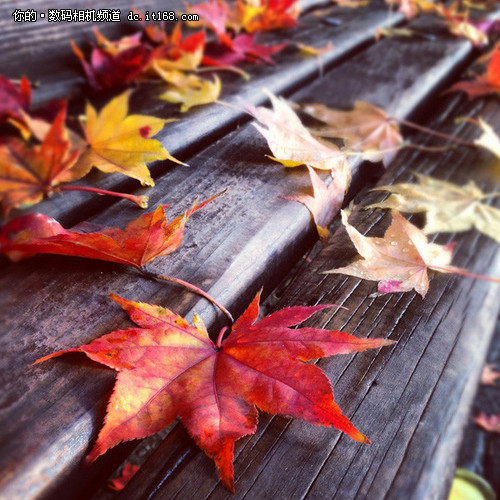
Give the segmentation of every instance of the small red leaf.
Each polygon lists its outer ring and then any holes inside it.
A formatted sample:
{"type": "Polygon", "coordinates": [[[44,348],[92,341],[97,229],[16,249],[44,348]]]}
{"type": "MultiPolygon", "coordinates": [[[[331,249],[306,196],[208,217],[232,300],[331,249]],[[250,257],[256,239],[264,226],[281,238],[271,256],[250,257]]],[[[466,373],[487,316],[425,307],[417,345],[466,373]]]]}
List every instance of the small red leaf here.
{"type": "Polygon", "coordinates": [[[32,214],[15,218],[0,229],[0,251],[13,260],[18,261],[36,254],[49,253],[53,254],[77,256],[121,263],[140,268],[158,257],[170,254],[177,249],[182,241],[185,225],[189,217],[219,195],[217,195],[199,204],[195,203],[190,209],[167,224],[164,206],[160,205],[155,211],[147,213],[129,223],[125,230],[110,228],[95,232],[86,233],[75,230],[66,230],[55,220],[43,214],[32,214]]]}
{"type": "Polygon", "coordinates": [[[500,93],[500,48],[497,47],[494,51],[487,67],[486,73],[478,75],[471,81],[461,81],[456,83],[444,92],[445,93],[456,91],[463,91],[467,93],[470,100],[479,96],[491,93],[500,93]]]}
{"type": "Polygon", "coordinates": [[[109,480],[108,485],[109,488],[115,491],[120,491],[124,489],[126,485],[132,478],[137,472],[141,468],[137,465],[134,465],[127,462],[123,467],[120,473],[119,477],[115,478],[109,480]]]}
{"type": "Polygon", "coordinates": [[[10,117],[11,118],[22,120],[22,112],[28,110],[31,102],[31,87],[29,82],[26,77],[22,77],[19,87],[18,87],[7,78],[1,75],[0,76],[0,122],[10,117]]]}

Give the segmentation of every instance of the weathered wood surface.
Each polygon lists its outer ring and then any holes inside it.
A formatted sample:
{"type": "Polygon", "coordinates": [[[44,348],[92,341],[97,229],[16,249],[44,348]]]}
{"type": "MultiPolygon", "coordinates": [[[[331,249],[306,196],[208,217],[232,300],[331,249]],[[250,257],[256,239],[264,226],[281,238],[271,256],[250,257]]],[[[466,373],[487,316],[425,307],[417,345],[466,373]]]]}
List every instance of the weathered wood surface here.
{"type": "MultiPolygon", "coordinates": [[[[101,4],[84,0],[74,0],[67,2],[56,0],[49,4],[42,0],[3,1],[0,5],[0,65],[3,74],[12,78],[18,78],[24,74],[34,81],[39,83],[40,87],[35,95],[35,101],[40,102],[55,98],[60,98],[72,92],[85,82],[80,66],[69,45],[69,40],[74,40],[77,45],[88,44],[93,39],[92,30],[96,28],[111,39],[139,31],[139,24],[127,20],[127,13],[134,9],[141,12],[147,10],[156,12],[173,10],[177,13],[185,12],[185,2],[178,0],[109,0],[101,4]],[[119,9],[121,22],[48,22],[48,9],[70,9],[82,10],[119,9]],[[37,13],[37,22],[13,22],[13,12],[17,9],[24,11],[34,9],[37,13]],[[45,19],[41,18],[40,13],[45,13],[45,19]]],[[[329,0],[302,0],[300,4],[302,10],[325,6],[329,0]]],[[[194,0],[188,3],[194,5],[204,0],[194,0]]]]}
{"type": "MultiPolygon", "coordinates": [[[[385,337],[399,342],[394,347],[348,357],[323,360],[319,363],[332,380],[337,401],[358,428],[367,434],[372,441],[371,446],[361,445],[334,430],[319,428],[297,421],[262,414],[257,434],[237,443],[235,465],[236,495],[231,495],[220,485],[211,462],[180,428],[171,433],[122,493],[119,499],[211,499],[232,498],[343,499],[366,498],[445,499],[454,469],[456,454],[500,307],[498,286],[453,275],[435,275],[425,300],[413,292],[371,298],[377,283],[339,275],[323,275],[322,271],[348,264],[356,254],[344,230],[340,228],[313,261],[303,269],[275,307],[336,303],[349,308],[331,313],[326,312],[307,322],[308,326],[337,329],[372,338],[385,337]]],[[[414,171],[461,183],[468,182],[473,167],[475,180],[487,191],[499,190],[500,183],[489,153],[460,149],[436,156],[408,151],[400,154],[380,181],[379,185],[409,181],[414,171]]],[[[470,230],[460,234],[442,234],[435,239],[442,244],[456,240],[454,264],[478,273],[500,276],[500,254],[497,242],[470,230]]],[[[457,116],[480,114],[495,127],[500,126],[500,116],[496,99],[492,97],[485,106],[446,99],[436,110],[436,119],[428,125],[450,132],[458,131],[452,120],[457,116]]],[[[356,211],[349,221],[363,233],[380,237],[391,219],[384,211],[356,211]]],[[[368,205],[385,196],[378,193],[361,193],[355,200],[368,205]]],[[[469,139],[478,133],[466,126],[458,134],[469,139]]]]}
{"type": "MultiPolygon", "coordinates": [[[[470,418],[464,433],[464,437],[456,466],[472,471],[487,480],[498,497],[500,497],[500,476],[498,472],[500,468],[500,436],[496,433],[489,432],[483,429],[470,418]]],[[[481,412],[490,415],[500,415],[500,386],[497,381],[495,385],[491,386],[485,384],[481,384],[474,400],[472,411],[472,417],[477,417],[481,412]]],[[[486,362],[494,367],[497,372],[500,368],[500,324],[499,322],[487,355],[486,362]]]]}
{"type": "MultiPolygon", "coordinates": [[[[184,291],[148,280],[118,265],[58,257],[38,257],[16,265],[7,265],[0,280],[1,318],[5,326],[0,341],[4,355],[0,361],[2,387],[0,467],[3,471],[0,494],[8,498],[41,498],[79,490],[85,496],[85,485],[94,484],[117,464],[130,447],[125,446],[110,453],[89,469],[81,469],[81,461],[101,425],[114,374],[71,355],[38,367],[26,368],[38,357],[56,349],[79,345],[113,329],[126,327],[130,324],[106,296],[112,292],[134,299],[167,305],[181,314],[187,314],[195,308],[213,328],[220,322],[213,309],[184,291]]],[[[238,315],[258,288],[264,285],[269,292],[314,241],[314,231],[308,212],[301,205],[277,198],[308,186],[304,170],[287,171],[265,159],[266,144],[253,127],[246,125],[193,156],[186,154],[190,167],[169,168],[158,176],[156,188],[149,192],[153,208],[158,203],[170,203],[172,217],[189,207],[196,195],[207,197],[228,186],[229,192],[189,221],[184,243],[178,253],[154,263],[155,270],[186,279],[208,290],[238,315]]],[[[364,99],[387,108],[400,117],[408,116],[430,94],[434,94],[472,55],[470,44],[443,36],[438,43],[426,40],[385,40],[331,71],[325,70],[325,76],[292,97],[305,101],[320,100],[332,104],[350,105],[357,99],[364,99]]],[[[122,227],[141,212],[120,201],[101,213],[104,204],[79,202],[78,214],[58,199],[53,201],[54,209],[66,221],[75,222],[93,215],[91,222],[122,227]]],[[[217,484],[211,463],[178,436],[184,432],[177,425],[167,439],[169,457],[194,457],[211,478],[203,488],[217,484]]],[[[197,150],[215,137],[205,131],[182,144],[182,132],[205,124],[210,115],[216,123],[217,111],[209,107],[192,114],[192,120],[177,132],[178,148],[197,150]]],[[[291,424],[285,419],[272,418],[269,423],[282,422],[280,430],[267,432],[261,425],[255,439],[259,442],[272,440],[291,424]]],[[[284,75],[297,74],[297,86],[317,73],[316,61],[310,64],[311,71],[304,77],[293,60],[284,75]]],[[[238,92],[263,98],[255,82],[262,83],[258,78],[238,92]]],[[[307,450],[317,442],[308,428],[302,438],[307,450]]],[[[249,474],[266,466],[269,457],[261,462],[250,463],[249,474]]],[[[358,185],[368,181],[360,176],[368,171],[357,163],[358,185]]],[[[284,91],[296,86],[287,81],[272,89],[284,91]]],[[[359,33],[378,24],[383,19],[380,14],[375,24],[359,25],[359,33]]],[[[280,78],[270,72],[267,77],[278,83],[280,78]]],[[[371,356],[365,355],[365,363],[376,363],[371,356]]],[[[360,43],[350,44],[344,55],[360,43]]],[[[154,109],[147,103],[144,112],[154,109]]],[[[282,71],[281,61],[275,71],[282,71]]],[[[201,491],[198,484],[191,491],[201,491]]]]}
{"type": "MultiPolygon", "coordinates": [[[[131,112],[150,114],[164,118],[181,118],[176,122],[168,125],[155,137],[176,157],[189,163],[189,158],[251,118],[243,111],[240,98],[254,105],[260,105],[268,99],[261,89],[266,88],[278,94],[288,93],[311,81],[372,39],[376,30],[379,26],[392,25],[402,19],[399,14],[387,19],[387,7],[381,2],[374,2],[362,16],[350,9],[340,11],[335,16],[342,23],[337,26],[323,23],[321,19],[311,14],[301,18],[301,26],[284,32],[266,34],[266,42],[283,42],[283,37],[321,47],[329,40],[335,45],[329,52],[321,56],[321,63],[317,58],[303,57],[290,47],[276,56],[277,65],[246,65],[242,67],[252,75],[250,83],[245,83],[241,77],[222,74],[223,90],[220,99],[235,107],[231,108],[215,104],[196,108],[182,115],[178,114],[178,107],[157,99],[165,85],[145,85],[132,97],[131,112]]],[[[73,225],[88,218],[116,202],[114,198],[97,196],[79,192],[66,192],[61,196],[44,202],[31,209],[46,213],[67,225],[73,225]]],[[[150,194],[150,190],[140,188],[139,182],[118,174],[102,175],[93,171],[89,178],[79,181],[84,185],[90,181],[91,185],[104,189],[145,194],[150,194]]],[[[178,166],[171,162],[157,162],[151,166],[152,177],[159,178],[178,166]]],[[[72,69],[73,77],[83,82],[82,72],[78,65],[72,69]]],[[[76,112],[83,112],[84,100],[76,101],[76,112]]],[[[63,86],[72,78],[63,75],[63,86]]],[[[96,101],[102,105],[106,100],[101,98],[96,101]]],[[[20,73],[16,70],[14,76],[19,77],[20,73]]],[[[54,84],[49,81],[49,90],[54,84]]],[[[47,94],[42,94],[41,98],[45,99],[47,94]]]]}

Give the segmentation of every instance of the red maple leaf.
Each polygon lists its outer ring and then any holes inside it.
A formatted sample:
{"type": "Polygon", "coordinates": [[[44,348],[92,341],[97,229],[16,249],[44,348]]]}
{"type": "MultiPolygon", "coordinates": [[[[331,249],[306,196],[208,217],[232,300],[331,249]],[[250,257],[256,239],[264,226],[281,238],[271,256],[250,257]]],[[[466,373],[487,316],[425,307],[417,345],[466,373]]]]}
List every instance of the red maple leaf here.
{"type": "Polygon", "coordinates": [[[209,1],[190,6],[190,11],[199,15],[208,26],[216,33],[218,37],[223,37],[226,33],[226,24],[231,12],[229,5],[224,0],[209,0],[209,1]]]}
{"type": "Polygon", "coordinates": [[[0,76],[0,122],[9,118],[13,118],[23,121],[22,112],[28,110],[31,100],[31,87],[27,77],[21,77],[19,88],[7,78],[1,75],[0,76]]]}
{"type": "Polygon", "coordinates": [[[148,45],[139,41],[138,37],[127,37],[127,43],[114,42],[109,44],[108,48],[96,47],[93,48],[90,56],[90,62],[87,62],[83,53],[72,41],[71,43],[73,51],[80,60],[89,83],[92,87],[98,90],[109,89],[119,87],[136,80],[146,68],[149,65],[152,48],[148,45]]]}
{"type": "Polygon", "coordinates": [[[487,66],[486,73],[478,75],[471,81],[461,81],[456,83],[444,92],[445,93],[456,91],[463,91],[467,93],[470,100],[479,96],[491,93],[500,93],[500,48],[497,47],[492,54],[491,58],[487,66]]]}
{"type": "Polygon", "coordinates": [[[235,65],[246,60],[250,62],[258,62],[262,61],[271,64],[275,64],[270,55],[275,54],[287,46],[288,42],[268,46],[256,43],[254,34],[241,34],[233,38],[228,36],[223,43],[217,42],[208,43],[202,61],[204,65],[215,66],[228,66],[235,65]]]}
{"type": "Polygon", "coordinates": [[[123,490],[128,483],[137,472],[141,468],[137,465],[131,464],[126,462],[118,477],[109,480],[107,484],[110,489],[115,491],[119,491],[123,490]]]}
{"type": "Polygon", "coordinates": [[[258,418],[257,407],[269,413],[287,415],[318,425],[338,428],[357,441],[368,443],[368,439],[358,431],[335,403],[330,382],[320,367],[304,362],[333,355],[356,352],[388,345],[393,342],[383,339],[359,339],[343,332],[312,328],[289,328],[304,321],[316,312],[331,306],[295,307],[280,310],[259,321],[259,293],[234,325],[230,336],[223,340],[224,328],[214,345],[200,318],[195,316],[193,328],[185,319],[162,307],[128,300],[112,295],[140,328],[114,331],[78,348],[63,350],[38,359],[36,363],[70,352],[83,352],[90,358],[119,372],[115,388],[109,402],[107,416],[96,443],[87,458],[90,462],[122,441],[146,437],[169,425],[178,416],[196,442],[217,465],[224,485],[234,492],[233,469],[233,450],[235,440],[255,432],[258,418]]]}
{"type": "Polygon", "coordinates": [[[0,230],[0,251],[16,261],[38,254],[45,253],[75,256],[115,262],[141,268],[156,258],[169,254],[176,250],[182,241],[185,224],[191,214],[202,208],[219,194],[199,204],[195,203],[190,209],[167,224],[165,212],[166,206],[160,205],[153,211],[143,215],[128,224],[125,230],[109,228],[94,232],[83,232],[78,229],[66,230],[55,219],[39,213],[21,216],[5,224],[0,230]]]}

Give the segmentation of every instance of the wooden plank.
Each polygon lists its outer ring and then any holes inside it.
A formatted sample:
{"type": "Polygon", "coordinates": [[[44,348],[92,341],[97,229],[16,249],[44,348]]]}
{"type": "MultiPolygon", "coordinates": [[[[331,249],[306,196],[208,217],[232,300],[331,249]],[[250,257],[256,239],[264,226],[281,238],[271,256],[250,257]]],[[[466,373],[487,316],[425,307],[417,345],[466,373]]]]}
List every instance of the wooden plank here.
{"type": "MultiPolygon", "coordinates": [[[[198,107],[180,117],[178,107],[156,99],[162,86],[144,85],[141,92],[132,97],[131,111],[167,118],[178,117],[179,121],[168,125],[157,137],[173,155],[187,162],[196,153],[250,119],[241,109],[241,98],[255,105],[260,105],[267,100],[261,89],[266,88],[278,94],[290,93],[316,78],[352,53],[372,40],[377,27],[394,24],[403,18],[399,15],[392,16],[388,21],[386,5],[380,0],[371,5],[363,15],[350,9],[344,9],[334,16],[342,23],[338,26],[323,23],[321,18],[310,15],[303,17],[299,27],[285,32],[269,33],[262,40],[267,43],[283,42],[284,37],[320,46],[328,40],[334,44],[333,48],[322,56],[322,64],[315,58],[305,58],[291,48],[276,57],[277,65],[244,65],[244,69],[252,75],[251,81],[245,84],[240,77],[225,74],[221,75],[223,82],[222,100],[236,107],[231,109],[217,104],[198,107]]],[[[67,192],[62,196],[54,197],[31,208],[30,211],[39,211],[47,214],[67,225],[73,225],[116,203],[116,198],[95,196],[80,192],[67,192]]],[[[96,172],[81,183],[107,189],[151,195],[152,191],[140,188],[138,182],[121,175],[104,175],[96,172]]],[[[170,162],[157,162],[151,166],[153,178],[159,178],[178,166],[170,162]]],[[[47,87],[56,91],[59,97],[67,93],[49,80],[47,87]]],[[[76,78],[80,78],[81,71],[73,65],[68,66],[76,78]]],[[[80,101],[73,114],[83,112],[83,99],[80,101]]]]}
{"type": "MultiPolygon", "coordinates": [[[[186,12],[185,3],[179,0],[108,0],[105,5],[98,5],[94,2],[90,3],[85,0],[73,0],[69,3],[61,0],[54,0],[49,5],[41,0],[17,0],[13,2],[6,1],[0,4],[0,64],[2,71],[13,77],[26,73],[36,79],[43,75],[50,78],[50,72],[46,65],[50,65],[53,72],[64,76],[64,69],[54,59],[61,55],[64,59],[72,53],[67,40],[72,39],[79,43],[87,40],[92,29],[96,27],[107,36],[118,37],[126,32],[137,31],[139,24],[127,21],[127,14],[133,9],[142,12],[146,10],[152,12],[173,10],[177,13],[186,12]],[[92,10],[108,9],[120,11],[120,22],[91,22],[49,22],[48,9],[92,10]],[[33,10],[37,13],[36,22],[14,22],[13,13],[17,10],[33,10]],[[37,62],[37,66],[29,67],[33,61],[37,62]],[[46,17],[41,17],[42,12],[46,17]],[[11,56],[15,53],[16,57],[11,56]]],[[[301,13],[313,8],[323,7],[329,4],[329,0],[299,0],[301,13]]],[[[193,6],[205,0],[193,0],[188,3],[193,6]]]]}
{"type": "MultiPolygon", "coordinates": [[[[344,265],[356,254],[343,228],[339,229],[310,265],[306,266],[275,307],[336,303],[350,308],[320,315],[306,324],[312,326],[339,329],[370,338],[385,337],[399,341],[395,348],[319,361],[333,383],[337,401],[356,426],[371,438],[373,445],[361,445],[333,430],[314,427],[298,421],[263,415],[256,435],[240,441],[236,448],[236,495],[229,494],[216,480],[213,463],[184,438],[184,432],[171,433],[121,495],[119,499],[144,498],[220,499],[225,498],[385,498],[440,499],[446,497],[462,428],[466,420],[499,310],[498,286],[454,275],[436,275],[424,300],[413,292],[370,298],[376,290],[376,283],[339,275],[321,275],[322,271],[344,265]]],[[[408,181],[413,170],[462,184],[470,180],[473,164],[475,181],[487,191],[497,191],[500,185],[488,152],[460,148],[437,156],[408,151],[400,155],[380,181],[380,185],[408,181]]],[[[500,275],[500,255],[497,242],[470,230],[460,234],[443,234],[434,239],[443,244],[452,240],[457,242],[453,263],[477,273],[500,275]]],[[[467,104],[463,98],[446,97],[435,110],[435,119],[428,125],[446,132],[458,132],[453,120],[456,116],[481,115],[498,130],[500,126],[500,114],[494,98],[467,104]]],[[[391,218],[381,211],[360,211],[352,216],[350,222],[364,234],[381,235],[391,218]]],[[[355,199],[364,205],[384,198],[381,193],[363,193],[355,199]]],[[[458,128],[460,137],[471,139],[479,133],[469,126],[458,128]]],[[[496,199],[491,202],[500,207],[500,201],[496,199]]]]}
{"type": "MultiPolygon", "coordinates": [[[[184,2],[177,0],[108,0],[105,5],[90,4],[85,0],[74,0],[70,3],[59,0],[54,0],[49,6],[43,0],[18,0],[14,2],[1,2],[0,7],[0,66],[4,75],[15,79],[24,74],[41,86],[34,92],[34,102],[38,103],[72,94],[85,82],[80,66],[69,45],[69,40],[74,40],[77,45],[87,44],[93,38],[92,29],[97,28],[106,36],[113,39],[139,31],[140,27],[136,22],[127,21],[127,14],[132,10],[144,11],[173,10],[177,13],[186,12],[184,2]],[[48,9],[94,10],[105,9],[119,9],[121,22],[48,22],[48,9]],[[34,9],[37,13],[37,22],[14,22],[13,12],[17,9],[24,11],[34,9]],[[45,18],[41,20],[40,13],[45,13],[45,18]]],[[[303,11],[328,4],[327,0],[303,0],[299,2],[303,11]]],[[[193,0],[191,6],[204,0],[193,0]]]]}
{"type": "MultiPolygon", "coordinates": [[[[163,454],[161,460],[161,464],[162,469],[168,471],[168,475],[175,474],[176,467],[181,469],[185,466],[185,462],[181,460],[181,461],[178,460],[179,456],[175,455],[170,461],[168,454],[166,458],[163,454]]],[[[373,53],[365,55],[359,57],[359,68],[366,66],[366,61],[371,59],[371,60],[375,59],[373,53]]],[[[345,82],[346,84],[341,87],[350,90],[353,81],[357,81],[357,78],[351,81],[348,76],[344,74],[345,82]]],[[[179,430],[175,435],[175,438],[170,439],[169,435],[168,442],[171,446],[180,435],[184,435],[184,432],[179,430]]],[[[335,94],[332,90],[329,95],[327,89],[322,89],[323,95],[325,96],[325,100],[335,96],[335,94]]],[[[338,80],[342,81],[342,72],[340,68],[336,75],[332,75],[331,79],[338,80]]],[[[317,95],[319,91],[319,86],[310,90],[310,95],[317,95]]],[[[175,444],[174,449],[178,450],[180,448],[175,444]]],[[[181,447],[185,451],[190,449],[188,445],[188,448],[181,447]]],[[[371,78],[370,81],[373,81],[373,76],[374,75],[370,74],[371,78]]],[[[415,87],[417,87],[419,83],[415,82],[415,87]]],[[[221,286],[219,290],[221,290],[225,287],[221,286]]],[[[186,457],[190,458],[189,452],[186,457]]],[[[152,472],[149,468],[148,474],[152,472]]],[[[353,72],[355,76],[358,72],[353,72]]],[[[229,279],[226,282],[227,285],[229,283],[229,279]]],[[[387,50],[385,47],[383,50],[387,50]]],[[[385,97],[389,99],[389,96],[385,97]]],[[[263,238],[262,241],[266,241],[263,238]]],[[[382,95],[382,92],[379,94],[382,95]]],[[[212,287],[212,291],[214,290],[212,287]]]]}
{"type": "MultiPolygon", "coordinates": [[[[39,257],[8,268],[1,279],[2,319],[6,327],[0,340],[5,355],[0,362],[5,401],[0,413],[3,443],[0,458],[0,466],[5,472],[1,492],[9,498],[51,497],[55,488],[84,489],[85,482],[90,484],[103,467],[104,458],[96,467],[81,471],[80,463],[101,422],[114,375],[74,356],[27,369],[34,359],[54,350],[84,343],[107,331],[129,325],[128,321],[110,303],[107,295],[114,291],[131,298],[165,304],[183,314],[196,307],[209,325],[217,326],[213,310],[187,294],[141,278],[117,265],[56,257],[39,257]]],[[[307,184],[305,177],[299,170],[288,172],[265,160],[266,146],[252,127],[244,126],[192,159],[190,168],[177,168],[162,176],[152,197],[152,205],[169,201],[175,214],[188,207],[197,192],[207,196],[226,186],[230,187],[229,193],[194,218],[190,225],[197,230],[188,231],[181,252],[154,264],[159,271],[182,277],[210,290],[236,314],[240,313],[251,295],[263,284],[273,287],[313,240],[313,230],[308,213],[302,206],[277,198],[307,184]]],[[[365,96],[372,96],[376,86],[379,104],[400,103],[392,109],[403,117],[417,104],[404,91],[409,80],[424,95],[424,89],[434,89],[443,82],[443,78],[471,53],[467,42],[446,39],[437,44],[424,41],[405,45],[406,55],[401,57],[392,40],[385,41],[350,62],[342,84],[342,71],[331,72],[297,97],[313,100],[321,92],[325,97],[345,91],[344,102],[363,97],[358,74],[363,69],[370,79],[366,81],[365,96]],[[413,63],[406,65],[409,77],[393,81],[387,79],[387,67],[395,63],[390,57],[413,63]],[[330,86],[331,77],[340,85],[335,91],[330,86]],[[422,83],[417,86],[416,77],[423,77],[422,83]],[[419,57],[424,52],[428,58],[419,57]]],[[[138,210],[119,203],[92,221],[122,225],[138,215],[138,210]]]]}
{"type": "MultiPolygon", "coordinates": [[[[475,473],[485,479],[498,494],[500,493],[500,476],[498,472],[500,468],[500,442],[496,433],[488,432],[475,423],[473,419],[481,413],[489,415],[500,415],[500,388],[497,384],[492,386],[482,383],[478,389],[468,421],[457,462],[457,467],[466,469],[475,473]]],[[[500,323],[498,323],[492,342],[489,347],[486,362],[498,370],[500,363],[500,323]]]]}

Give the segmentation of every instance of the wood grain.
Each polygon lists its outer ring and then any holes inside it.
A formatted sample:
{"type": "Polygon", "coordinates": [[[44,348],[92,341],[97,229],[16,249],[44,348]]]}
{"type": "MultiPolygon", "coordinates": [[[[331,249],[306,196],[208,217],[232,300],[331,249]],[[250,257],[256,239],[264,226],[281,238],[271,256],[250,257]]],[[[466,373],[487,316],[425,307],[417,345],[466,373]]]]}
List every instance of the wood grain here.
{"type": "MultiPolygon", "coordinates": [[[[223,89],[220,99],[233,107],[216,104],[194,108],[190,112],[180,115],[177,107],[156,98],[162,91],[162,85],[142,85],[132,98],[131,112],[154,115],[164,118],[180,118],[177,122],[168,125],[155,137],[175,156],[189,163],[192,156],[251,119],[242,109],[241,99],[255,105],[260,105],[268,101],[261,89],[266,88],[278,94],[287,94],[321,77],[322,72],[331,68],[373,39],[376,28],[401,21],[401,15],[395,15],[388,22],[385,4],[380,1],[374,3],[362,17],[350,9],[344,10],[335,15],[342,23],[338,26],[324,24],[321,18],[310,15],[303,18],[299,27],[284,32],[268,33],[261,42],[272,43],[283,42],[283,37],[315,45],[323,45],[327,39],[335,46],[321,58],[321,63],[314,57],[305,58],[291,47],[276,57],[277,65],[244,65],[243,69],[249,72],[252,78],[248,84],[239,76],[221,74],[223,89]]],[[[65,225],[70,226],[88,218],[116,203],[116,198],[91,195],[80,192],[66,192],[33,207],[28,211],[38,211],[52,216],[65,225]]],[[[78,184],[96,186],[103,189],[151,195],[154,190],[141,188],[139,182],[118,174],[108,175],[93,172],[78,184]]],[[[80,90],[61,89],[49,81],[46,86],[58,93],[52,97],[62,97],[71,91],[74,95],[72,113],[76,115],[83,112],[85,94],[80,90]]],[[[154,178],[158,179],[179,166],[171,162],[155,162],[150,168],[154,178]]],[[[105,97],[93,95],[92,102],[100,107],[113,96],[108,93],[105,97]]],[[[61,60],[63,68],[72,67],[75,76],[81,80],[81,70],[61,60]]],[[[66,81],[63,73],[57,73],[61,86],[66,81]]],[[[35,99],[47,100],[47,95],[37,96],[35,91],[35,99]]]]}
{"type": "MultiPolygon", "coordinates": [[[[79,345],[113,329],[125,328],[131,324],[107,296],[112,292],[131,298],[166,305],[179,313],[191,315],[195,308],[214,332],[224,321],[210,306],[180,289],[151,281],[118,265],[69,258],[44,256],[7,266],[0,280],[0,319],[4,327],[1,336],[0,382],[3,388],[0,406],[1,440],[0,467],[4,473],[0,481],[0,492],[7,498],[49,498],[78,491],[84,496],[129,452],[132,445],[118,448],[85,470],[80,464],[102,421],[115,374],[73,355],[30,368],[33,360],[54,350],[79,345]]],[[[206,107],[169,130],[177,142],[177,148],[188,156],[190,167],[154,168],[158,186],[151,193],[151,207],[159,203],[171,203],[171,218],[189,207],[197,194],[205,198],[229,186],[229,192],[191,219],[180,251],[153,264],[157,271],[186,279],[207,290],[238,316],[259,287],[271,291],[316,239],[308,211],[300,205],[278,197],[308,188],[304,169],[285,170],[264,158],[268,147],[252,126],[245,125],[233,130],[241,114],[220,118],[220,108],[206,107]]],[[[347,14],[352,31],[345,24],[338,32],[351,37],[325,67],[325,76],[309,82],[318,72],[316,60],[298,67],[295,55],[285,53],[272,74],[266,67],[258,68],[263,74],[241,89],[235,82],[230,97],[241,95],[255,103],[264,101],[259,85],[273,81],[273,90],[287,91],[310,84],[292,97],[303,102],[317,100],[346,107],[358,99],[367,99],[405,118],[419,106],[428,110],[431,99],[473,55],[469,43],[441,35],[439,28],[431,28],[441,37],[439,42],[386,40],[351,57],[342,65],[334,66],[371,37],[371,29],[382,22],[382,9],[374,7],[378,15],[368,20],[357,14],[347,14]]],[[[322,430],[305,430],[283,418],[263,418],[257,435],[238,446],[238,490],[252,490],[254,481],[273,492],[271,466],[277,468],[289,454],[301,470],[293,475],[300,478],[310,472],[309,456],[315,456],[323,438],[322,430]],[[295,425],[299,428],[298,438],[305,454],[294,458],[291,449],[286,448],[295,425]]],[[[222,495],[211,463],[190,442],[178,425],[174,427],[166,440],[167,454],[144,469],[159,480],[152,486],[159,495],[212,495],[222,495]],[[190,486],[189,474],[207,479],[190,486]]],[[[50,213],[58,213],[67,223],[88,219],[95,223],[122,227],[141,211],[122,202],[112,204],[77,201],[76,208],[69,208],[70,199],[40,205],[50,213]]],[[[338,391],[353,397],[348,401],[340,400],[350,415],[371,387],[371,366],[384,368],[387,355],[382,352],[377,356],[362,355],[367,377],[360,392],[338,391]]],[[[399,331],[390,314],[369,315],[365,289],[357,285],[345,295],[359,298],[357,322],[378,323],[399,331]]],[[[438,125],[452,117],[460,96],[447,98],[448,108],[443,110],[438,125]]],[[[367,165],[356,163],[357,187],[369,182],[367,165]]],[[[326,293],[303,277],[304,290],[320,299],[326,293]]],[[[418,307],[406,298],[398,300],[401,315],[418,307]]],[[[312,35],[319,25],[299,28],[312,35]]],[[[148,96],[144,98],[144,112],[152,109],[148,96]]],[[[479,297],[487,297],[487,292],[472,290],[479,297]]],[[[345,253],[342,245],[335,251],[345,253]]]]}
{"type": "MultiPolygon", "coordinates": [[[[296,499],[349,498],[442,499],[446,496],[461,436],[499,310],[499,286],[458,276],[435,274],[425,300],[414,293],[397,294],[369,298],[376,289],[376,283],[338,275],[322,275],[321,271],[347,264],[355,254],[344,230],[339,228],[329,243],[299,275],[275,307],[336,303],[349,307],[331,314],[325,313],[308,322],[309,326],[339,329],[361,336],[390,338],[399,342],[394,348],[320,361],[333,383],[337,401],[356,426],[368,435],[373,444],[369,446],[359,444],[333,430],[317,428],[301,422],[261,414],[261,422],[255,435],[238,443],[235,462],[236,494],[231,496],[218,482],[212,463],[201,451],[197,452],[180,428],[171,433],[121,495],[119,499],[166,499],[279,498],[296,499]],[[179,442],[185,442],[182,455],[179,442]]],[[[380,185],[410,180],[411,170],[464,184],[470,177],[470,167],[474,164],[476,179],[486,190],[500,188],[498,175],[491,168],[491,154],[462,149],[435,156],[408,151],[400,154],[380,181],[380,185]]],[[[497,242],[470,230],[460,234],[443,234],[436,238],[439,243],[457,242],[454,264],[481,273],[500,276],[500,258],[497,242]]],[[[436,118],[430,126],[457,131],[452,117],[480,113],[495,127],[500,126],[500,114],[493,98],[480,103],[445,102],[436,109],[436,118]]],[[[381,211],[359,211],[349,221],[364,234],[382,235],[390,217],[381,211]]],[[[373,203],[385,195],[378,193],[360,193],[356,200],[364,204],[373,203]]],[[[478,133],[466,126],[458,134],[469,139],[478,133]]]]}

